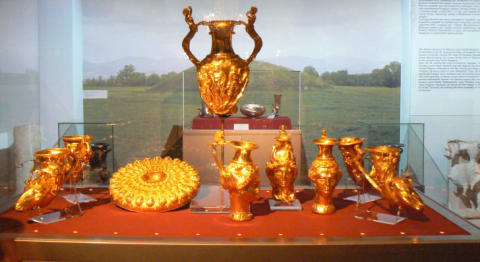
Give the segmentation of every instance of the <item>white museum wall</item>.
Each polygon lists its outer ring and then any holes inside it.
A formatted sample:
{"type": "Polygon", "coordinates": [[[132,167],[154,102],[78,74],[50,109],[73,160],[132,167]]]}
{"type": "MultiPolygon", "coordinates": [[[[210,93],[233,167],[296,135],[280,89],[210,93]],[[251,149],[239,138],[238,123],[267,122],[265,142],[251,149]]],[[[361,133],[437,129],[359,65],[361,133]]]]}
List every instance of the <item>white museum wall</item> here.
{"type": "Polygon", "coordinates": [[[40,109],[40,121],[43,133],[42,147],[51,147],[56,143],[58,134],[57,122],[82,122],[83,118],[83,96],[82,92],[83,66],[83,53],[81,0],[43,0],[38,2],[39,8],[39,39],[38,43],[39,53],[39,63],[40,109]]]}
{"type": "MultiPolygon", "coordinates": [[[[467,88],[455,88],[447,84],[443,86],[437,86],[433,85],[427,88],[420,85],[420,76],[428,72],[420,72],[420,49],[461,49],[478,48],[478,42],[480,38],[480,32],[444,33],[431,33],[419,32],[420,16],[424,15],[420,10],[420,5],[425,4],[423,0],[412,0],[410,14],[410,32],[408,36],[411,40],[407,47],[411,50],[408,53],[410,67],[408,83],[411,88],[402,88],[402,106],[403,110],[402,119],[411,122],[425,123],[425,147],[440,170],[446,176],[448,171],[449,161],[444,155],[445,142],[450,139],[460,139],[468,141],[480,138],[480,105],[478,101],[480,94],[479,84],[474,85],[467,88]]],[[[445,61],[443,66],[454,67],[455,60],[476,63],[476,69],[479,73],[479,57],[457,57],[453,60],[445,61]]],[[[426,176],[426,185],[434,187],[442,183],[437,176],[426,176]]],[[[446,77],[441,74],[434,78],[438,84],[443,84],[437,80],[446,77]]],[[[463,69],[459,67],[455,74],[464,75],[463,69]]],[[[450,18],[442,15],[435,15],[434,18],[450,18]]],[[[457,20],[463,16],[456,16],[457,20]]]]}
{"type": "Polygon", "coordinates": [[[8,1],[0,1],[0,187],[0,194],[16,189],[23,190],[23,176],[19,179],[15,179],[16,170],[15,166],[23,167],[22,169],[26,170],[32,167],[28,161],[32,158],[31,151],[39,148],[39,103],[38,66],[38,8],[37,1],[20,0],[18,1],[10,0],[8,1]],[[28,133],[36,135],[36,139],[28,135],[28,133]]]}
{"type": "Polygon", "coordinates": [[[23,182],[28,175],[32,165],[33,153],[41,148],[45,148],[55,146],[57,139],[57,123],[61,121],[81,121],[83,117],[82,82],[83,65],[82,60],[82,50],[81,5],[80,1],[52,0],[33,1],[27,0],[5,0],[0,2],[0,182],[1,190],[13,191],[14,194],[23,191],[23,182]]]}

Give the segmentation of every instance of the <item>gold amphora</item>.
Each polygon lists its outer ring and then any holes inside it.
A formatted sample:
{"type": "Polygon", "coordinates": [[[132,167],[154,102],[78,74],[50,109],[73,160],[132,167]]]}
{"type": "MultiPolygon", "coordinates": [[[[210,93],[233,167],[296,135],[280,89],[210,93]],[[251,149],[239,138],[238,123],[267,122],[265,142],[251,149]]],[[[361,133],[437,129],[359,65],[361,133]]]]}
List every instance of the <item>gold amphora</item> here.
{"type": "Polygon", "coordinates": [[[250,211],[250,206],[251,202],[257,199],[259,192],[260,178],[258,170],[258,166],[253,163],[251,156],[252,151],[257,148],[258,148],[256,144],[248,141],[224,141],[222,135],[219,141],[219,135],[216,135],[216,141],[210,144],[215,160],[220,171],[220,181],[222,185],[230,194],[230,218],[235,221],[245,221],[250,220],[254,217],[250,211]],[[217,149],[217,145],[227,144],[230,145],[236,150],[232,161],[225,167],[218,158],[217,149]]]}
{"type": "MultiPolygon", "coordinates": [[[[369,187],[369,184],[365,177],[355,162],[358,153],[355,147],[361,147],[365,139],[356,137],[342,137],[338,143],[338,147],[341,152],[344,163],[349,175],[355,184],[363,188],[369,187]]],[[[359,166],[363,168],[363,162],[358,162],[359,166]]]]}
{"type": "Polygon", "coordinates": [[[396,206],[400,208],[407,207],[421,212],[424,208],[424,204],[419,195],[415,192],[411,178],[407,177],[397,177],[399,160],[402,149],[397,147],[383,145],[378,146],[368,147],[364,150],[357,146],[355,148],[358,153],[356,159],[356,165],[373,187],[378,190],[384,199],[386,199],[391,206],[396,206]],[[372,162],[371,172],[367,173],[363,166],[362,159],[366,152],[370,153],[370,157],[372,162]]]}
{"type": "Polygon", "coordinates": [[[24,192],[17,201],[15,205],[15,210],[20,211],[30,210],[35,208],[48,206],[47,205],[52,201],[59,191],[65,178],[66,173],[70,170],[72,161],[70,151],[65,148],[51,148],[38,151],[34,154],[34,165],[30,172],[30,175],[25,182],[25,187],[24,192]]]}
{"type": "Polygon", "coordinates": [[[248,23],[241,21],[227,20],[203,21],[195,24],[192,16],[192,9],[190,5],[189,7],[183,10],[186,22],[189,26],[190,31],[185,37],[182,43],[182,47],[192,63],[196,66],[200,95],[210,113],[214,113],[223,116],[236,113],[237,109],[236,104],[243,95],[249,80],[249,65],[253,60],[262,47],[262,41],[260,37],[256,32],[254,28],[254,24],[256,17],[257,8],[253,7],[245,14],[248,18],[248,23]],[[190,42],[197,31],[199,25],[206,25],[209,27],[212,40],[211,53],[200,62],[190,51],[190,42]],[[234,26],[241,24],[245,25],[245,30],[254,41],[255,45],[253,52],[248,59],[244,60],[234,53],[232,46],[232,38],[234,26]]]}
{"type": "Polygon", "coordinates": [[[315,185],[315,196],[313,201],[312,212],[319,214],[329,214],[334,212],[335,208],[332,197],[335,188],[342,176],[342,169],[341,171],[332,153],[332,149],[337,143],[337,139],[328,137],[324,128],[321,137],[312,141],[312,143],[317,145],[319,151],[308,172],[309,177],[315,185]]]}
{"type": "Polygon", "coordinates": [[[279,135],[275,140],[269,162],[266,163],[266,174],[270,181],[272,187],[272,191],[274,199],[284,202],[292,202],[296,200],[294,190],[294,183],[298,170],[296,165],[296,161],[291,143],[290,138],[285,130],[285,126],[283,124],[279,135]]]}
{"type": "Polygon", "coordinates": [[[69,176],[65,182],[69,183],[74,184],[83,179],[83,170],[88,163],[93,153],[91,146],[91,136],[87,135],[77,135],[75,136],[63,136],[62,139],[64,142],[65,146],[71,153],[75,161],[74,162],[71,172],[69,172],[69,176]]]}

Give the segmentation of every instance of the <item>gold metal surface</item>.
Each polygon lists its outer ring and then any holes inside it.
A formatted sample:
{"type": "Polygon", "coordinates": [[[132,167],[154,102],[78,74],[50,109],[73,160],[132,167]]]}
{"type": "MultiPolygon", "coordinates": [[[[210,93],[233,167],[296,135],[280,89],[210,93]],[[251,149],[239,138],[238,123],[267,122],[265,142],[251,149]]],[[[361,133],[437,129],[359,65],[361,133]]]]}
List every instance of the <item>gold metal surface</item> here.
{"type": "Polygon", "coordinates": [[[260,37],[256,32],[254,28],[256,17],[257,8],[253,7],[247,12],[248,22],[231,20],[201,21],[195,25],[192,15],[192,8],[190,7],[183,10],[186,22],[189,26],[190,31],[185,37],[182,43],[182,47],[192,63],[196,66],[200,95],[202,99],[205,103],[209,111],[219,115],[227,115],[236,113],[237,109],[236,105],[239,99],[242,97],[249,80],[249,64],[256,56],[262,46],[262,41],[260,37]],[[255,45],[253,52],[248,59],[244,60],[234,53],[232,46],[232,38],[234,25],[244,24],[246,31],[254,41],[255,45]],[[211,53],[200,62],[190,51],[190,42],[197,31],[199,25],[208,25],[212,41],[211,53]]]}
{"type": "Polygon", "coordinates": [[[290,137],[285,130],[285,126],[283,124],[279,135],[275,140],[271,155],[270,160],[266,165],[266,174],[270,181],[274,199],[285,202],[291,202],[295,201],[295,197],[294,184],[298,169],[297,170],[296,161],[291,143],[290,142],[290,137]]]}
{"type": "Polygon", "coordinates": [[[218,131],[215,135],[215,141],[210,144],[211,149],[220,172],[220,181],[222,185],[230,193],[230,218],[235,221],[245,221],[253,219],[253,215],[250,211],[250,203],[258,198],[260,181],[258,166],[253,163],[251,156],[252,151],[257,148],[257,144],[246,141],[228,141],[224,140],[224,131],[218,131]],[[222,161],[218,158],[217,145],[225,145],[227,144],[231,146],[235,149],[235,154],[232,161],[224,168],[222,161]]]}
{"type": "Polygon", "coordinates": [[[329,214],[335,212],[335,207],[333,204],[332,195],[336,186],[340,180],[342,175],[342,170],[340,170],[336,161],[332,153],[333,146],[337,145],[337,139],[328,137],[324,128],[321,137],[312,141],[312,143],[318,145],[319,151],[308,172],[309,177],[315,185],[315,195],[312,208],[312,212],[319,214],[329,214]]]}
{"type": "Polygon", "coordinates": [[[66,173],[70,170],[73,160],[70,155],[70,151],[65,148],[52,148],[39,151],[34,154],[34,165],[30,172],[30,175],[25,182],[25,187],[24,192],[17,201],[15,205],[15,210],[20,211],[31,210],[31,209],[44,207],[48,205],[58,193],[64,181],[66,173]]]}
{"type": "Polygon", "coordinates": [[[154,158],[147,158],[130,163],[116,171],[110,180],[110,186],[109,188],[112,200],[118,206],[131,211],[140,212],[161,212],[175,209],[183,206],[190,202],[197,194],[200,183],[198,172],[190,165],[186,162],[178,159],[156,157],[154,158]]]}
{"type": "MultiPolygon", "coordinates": [[[[369,185],[369,184],[365,177],[355,162],[355,157],[357,156],[357,152],[355,148],[358,145],[360,148],[365,140],[364,138],[350,137],[342,137],[339,141],[338,146],[343,158],[344,163],[349,175],[355,183],[357,185],[363,188],[369,185]]],[[[359,162],[359,166],[363,167],[363,162],[359,162]]]]}
{"type": "Polygon", "coordinates": [[[355,147],[357,154],[355,162],[358,168],[365,176],[372,186],[380,192],[383,198],[387,200],[389,204],[400,208],[407,207],[421,212],[424,208],[424,204],[421,198],[414,190],[412,180],[411,178],[401,177],[397,177],[399,159],[402,152],[401,148],[390,146],[380,146],[368,147],[363,151],[358,144],[355,147]],[[366,152],[370,153],[370,155],[372,162],[372,168],[369,174],[367,173],[361,160],[366,152]]]}
{"type": "Polygon", "coordinates": [[[74,184],[80,181],[83,177],[83,171],[86,165],[88,164],[93,152],[90,144],[92,139],[90,135],[78,135],[76,136],[63,136],[62,139],[64,141],[65,147],[70,150],[71,154],[75,160],[73,165],[65,182],[67,183],[74,184]]]}

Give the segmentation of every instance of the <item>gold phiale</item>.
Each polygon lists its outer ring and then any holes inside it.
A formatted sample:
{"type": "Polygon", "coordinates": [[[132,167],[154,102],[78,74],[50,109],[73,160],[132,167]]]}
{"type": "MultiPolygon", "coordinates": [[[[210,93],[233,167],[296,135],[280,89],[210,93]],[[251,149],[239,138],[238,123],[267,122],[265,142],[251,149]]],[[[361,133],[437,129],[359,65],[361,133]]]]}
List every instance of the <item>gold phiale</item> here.
{"type": "Polygon", "coordinates": [[[250,211],[250,206],[251,202],[257,199],[259,192],[260,178],[258,170],[258,166],[253,163],[251,156],[252,151],[259,147],[254,143],[243,141],[228,141],[224,140],[223,131],[218,131],[215,135],[215,141],[210,144],[216,163],[220,171],[220,181],[222,185],[230,193],[230,218],[235,221],[245,221],[250,220],[254,217],[250,211]],[[225,168],[217,156],[217,145],[224,145],[228,144],[235,149],[235,154],[232,160],[225,168]]]}
{"type": "Polygon", "coordinates": [[[270,181],[272,188],[274,199],[284,202],[291,202],[295,201],[294,182],[297,175],[297,168],[292,146],[290,141],[290,137],[285,130],[285,126],[283,125],[278,137],[276,137],[270,158],[270,161],[266,163],[266,174],[270,181]]]}
{"type": "Polygon", "coordinates": [[[183,206],[190,202],[197,194],[200,183],[198,172],[190,165],[186,162],[178,159],[156,157],[154,158],[147,158],[130,163],[123,167],[113,174],[110,180],[110,194],[114,203],[120,207],[131,211],[140,212],[162,212],[175,209],[183,206]]]}
{"type": "MultiPolygon", "coordinates": [[[[362,188],[370,187],[370,185],[361,171],[357,166],[355,162],[356,156],[357,156],[357,152],[355,148],[357,146],[361,147],[365,139],[356,137],[342,137],[339,141],[338,146],[343,158],[344,163],[349,175],[356,185],[360,186],[362,188]]],[[[363,162],[359,162],[360,165],[363,169],[363,162]]]]}
{"type": "Polygon", "coordinates": [[[17,201],[15,205],[15,210],[20,211],[30,210],[36,208],[46,207],[55,197],[58,193],[64,181],[65,175],[70,169],[73,160],[70,155],[70,151],[65,148],[52,148],[38,151],[34,154],[34,165],[30,173],[30,175],[25,182],[25,187],[24,192],[17,201]]]}
{"type": "Polygon", "coordinates": [[[86,165],[88,164],[93,152],[90,144],[92,139],[90,135],[78,135],[74,136],[63,136],[62,139],[64,141],[65,147],[70,150],[71,154],[75,160],[72,169],[69,173],[69,177],[67,177],[65,182],[68,183],[74,184],[78,182],[83,179],[83,171],[86,165]]]}
{"type": "Polygon", "coordinates": [[[355,148],[357,151],[356,164],[358,168],[362,172],[373,187],[379,191],[383,198],[387,200],[390,205],[400,207],[407,207],[421,212],[424,208],[424,204],[420,197],[413,188],[412,178],[397,177],[399,160],[402,150],[403,149],[387,145],[368,147],[363,151],[358,144],[355,148]],[[363,166],[361,159],[366,152],[370,153],[372,162],[372,168],[369,174],[367,173],[363,166]]]}
{"type": "Polygon", "coordinates": [[[309,177],[315,185],[315,195],[312,208],[312,212],[319,214],[329,214],[334,212],[335,208],[332,197],[336,186],[340,180],[342,175],[342,170],[340,170],[332,152],[333,147],[337,144],[337,139],[328,137],[324,128],[321,137],[312,141],[312,143],[318,145],[318,153],[308,172],[309,177]]]}
{"type": "Polygon", "coordinates": [[[214,113],[218,115],[227,115],[236,113],[237,109],[236,105],[240,98],[242,97],[249,80],[249,65],[254,59],[262,46],[262,41],[260,37],[256,32],[254,28],[256,17],[257,8],[253,7],[246,14],[249,22],[229,20],[203,21],[196,24],[192,17],[192,7],[183,9],[185,20],[189,27],[190,31],[185,37],[182,43],[182,47],[192,63],[196,66],[200,95],[210,113],[214,113]],[[190,41],[198,30],[198,25],[205,25],[209,27],[212,40],[211,53],[200,62],[190,51],[190,41]],[[245,25],[245,30],[254,41],[255,45],[253,52],[248,59],[244,60],[234,53],[232,46],[232,38],[234,26],[241,24],[245,25]]]}

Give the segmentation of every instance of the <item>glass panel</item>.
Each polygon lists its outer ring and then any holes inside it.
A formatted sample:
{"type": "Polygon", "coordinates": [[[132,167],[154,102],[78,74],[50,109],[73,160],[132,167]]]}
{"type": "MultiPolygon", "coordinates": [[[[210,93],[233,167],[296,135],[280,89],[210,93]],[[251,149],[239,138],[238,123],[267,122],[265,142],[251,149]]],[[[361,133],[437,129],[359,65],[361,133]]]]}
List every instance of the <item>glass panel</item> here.
{"type": "MultiPolygon", "coordinates": [[[[9,203],[17,195],[23,192],[25,180],[28,176],[33,164],[33,153],[41,148],[39,109],[40,105],[39,96],[38,73],[38,17],[36,1],[0,1],[0,128],[0,203],[9,203]]],[[[0,212],[4,210],[2,205],[0,212]]]]}

